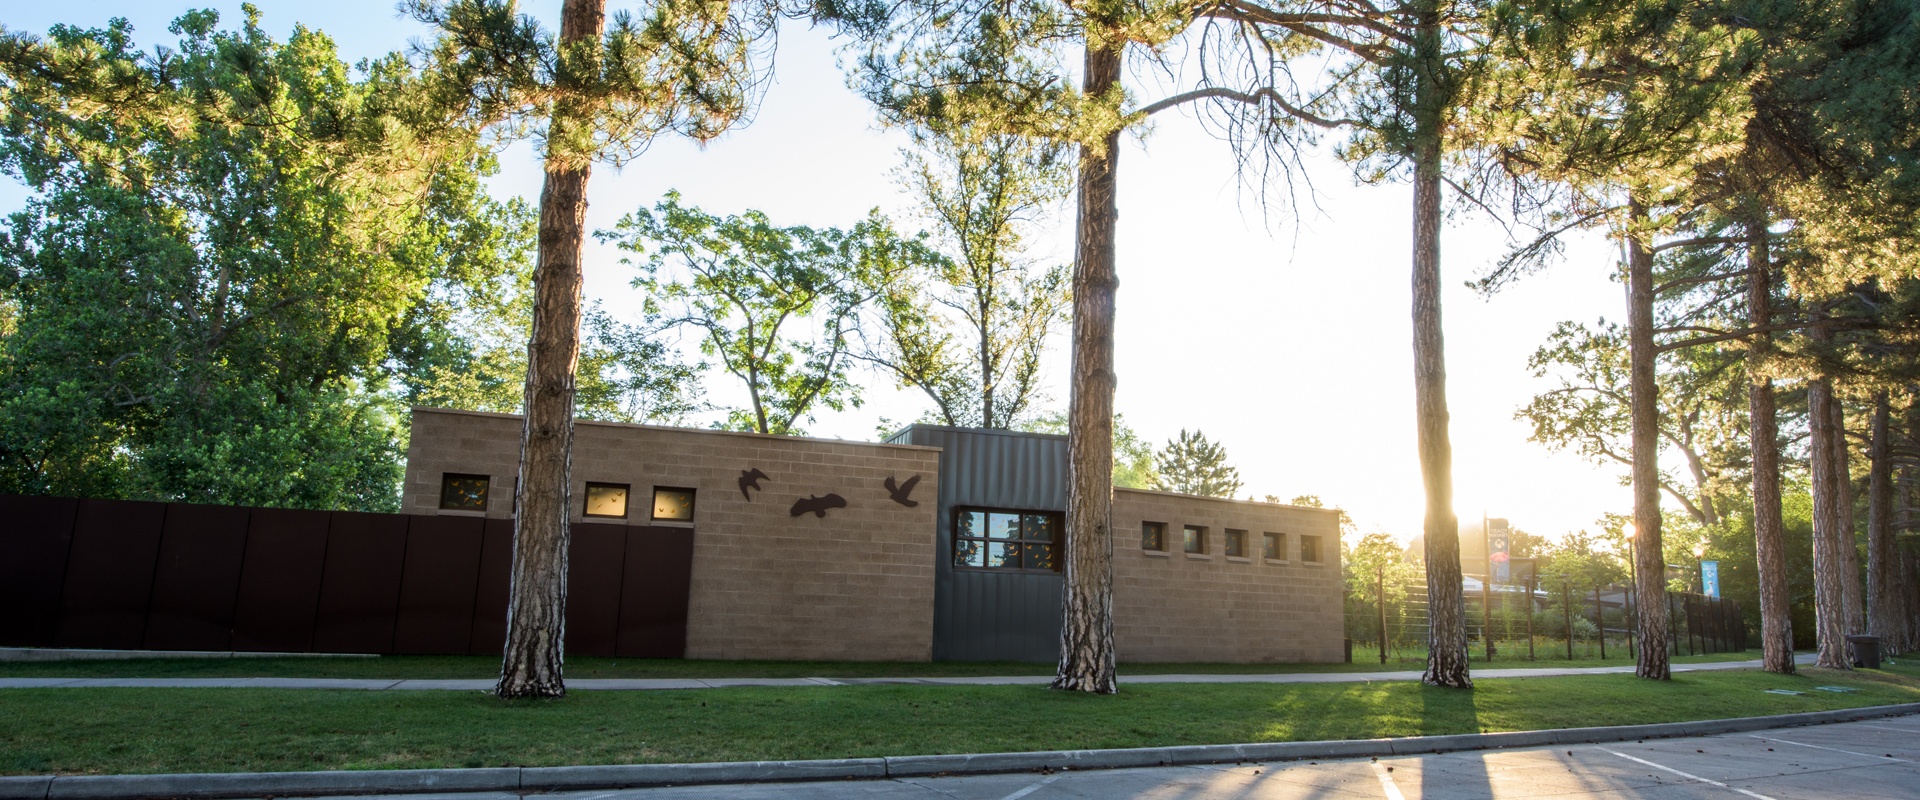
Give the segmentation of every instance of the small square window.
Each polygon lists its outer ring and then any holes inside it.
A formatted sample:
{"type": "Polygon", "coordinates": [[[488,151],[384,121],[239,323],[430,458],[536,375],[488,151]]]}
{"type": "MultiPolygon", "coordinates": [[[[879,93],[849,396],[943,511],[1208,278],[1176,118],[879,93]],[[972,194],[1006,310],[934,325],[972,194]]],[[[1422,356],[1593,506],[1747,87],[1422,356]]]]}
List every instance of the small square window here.
{"type": "Polygon", "coordinates": [[[1142,550],[1164,552],[1166,548],[1166,525],[1162,522],[1142,522],[1142,550]]]}
{"type": "Polygon", "coordinates": [[[1283,533],[1269,532],[1263,534],[1263,558],[1274,560],[1285,560],[1285,541],[1283,533]]]}
{"type": "Polygon", "coordinates": [[[1246,531],[1242,530],[1229,529],[1225,530],[1225,556],[1246,558],[1246,531]]]}
{"type": "Polygon", "coordinates": [[[440,508],[448,510],[479,511],[484,512],[487,507],[490,477],[483,475],[457,474],[448,473],[443,475],[443,481],[440,508]]]}
{"type": "Polygon", "coordinates": [[[1183,530],[1183,548],[1186,553],[1196,553],[1203,554],[1207,552],[1205,538],[1206,528],[1200,526],[1186,525],[1183,530]]]}
{"type": "Polygon", "coordinates": [[[589,517],[616,518],[626,518],[628,514],[629,485],[623,484],[597,483],[588,482],[585,487],[586,492],[584,516],[589,517]]]}
{"type": "Polygon", "coordinates": [[[1303,535],[1299,537],[1300,542],[1301,560],[1305,562],[1318,562],[1322,561],[1319,536],[1303,535]]]}
{"type": "Polygon", "coordinates": [[[652,515],[652,521],[680,521],[689,522],[694,519],[695,490],[686,488],[655,487],[654,492],[652,515]]]}

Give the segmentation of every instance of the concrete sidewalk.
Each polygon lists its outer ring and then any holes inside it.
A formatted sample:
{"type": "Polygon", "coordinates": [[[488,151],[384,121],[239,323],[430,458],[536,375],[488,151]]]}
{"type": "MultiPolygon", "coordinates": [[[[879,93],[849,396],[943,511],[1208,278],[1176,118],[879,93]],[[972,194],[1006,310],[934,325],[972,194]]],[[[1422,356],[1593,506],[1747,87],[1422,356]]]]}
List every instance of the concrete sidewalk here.
{"type": "MultiPolygon", "coordinates": [[[[246,688],[301,689],[487,691],[495,687],[494,679],[347,679],[270,677],[266,678],[0,678],[0,689],[33,688],[246,688]]],[[[1015,676],[856,678],[568,679],[566,685],[569,690],[594,691],[682,690],[733,687],[795,687],[865,685],[1043,685],[1052,681],[1052,675],[1015,676]]],[[[1421,671],[1399,671],[1320,673],[1122,675],[1121,684],[1236,683],[1333,683],[1419,681],[1421,671]]],[[[1634,667],[1627,665],[1607,667],[1537,667],[1521,668],[1475,667],[1474,676],[1485,678],[1504,678],[1633,673],[1634,667]]],[[[1759,660],[1672,665],[1673,672],[1760,668],[1759,660]]],[[[1797,664],[1811,664],[1816,657],[1809,654],[1796,657],[1797,664]]]]}

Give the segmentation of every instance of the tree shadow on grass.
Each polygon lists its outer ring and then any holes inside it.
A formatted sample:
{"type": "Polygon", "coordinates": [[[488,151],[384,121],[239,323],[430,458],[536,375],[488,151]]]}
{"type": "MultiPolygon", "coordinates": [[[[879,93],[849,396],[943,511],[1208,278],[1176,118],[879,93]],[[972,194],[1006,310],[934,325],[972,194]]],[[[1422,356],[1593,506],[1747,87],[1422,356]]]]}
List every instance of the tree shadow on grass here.
{"type": "MultiPolygon", "coordinates": [[[[1420,774],[1422,797],[1493,797],[1493,790],[1483,754],[1472,752],[1452,756],[1442,755],[1423,756],[1420,774]]],[[[1479,712],[1477,690],[1421,686],[1422,732],[1427,735],[1485,733],[1479,712]]]]}

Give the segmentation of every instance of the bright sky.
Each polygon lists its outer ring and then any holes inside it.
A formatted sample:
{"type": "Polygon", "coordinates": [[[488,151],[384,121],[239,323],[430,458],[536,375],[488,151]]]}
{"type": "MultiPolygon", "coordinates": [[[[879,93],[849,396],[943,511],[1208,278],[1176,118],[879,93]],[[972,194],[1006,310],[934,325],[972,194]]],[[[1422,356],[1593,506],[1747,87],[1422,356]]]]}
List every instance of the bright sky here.
{"type": "MultiPolygon", "coordinates": [[[[1410,316],[1410,190],[1403,185],[1359,186],[1348,167],[1326,152],[1310,157],[1307,173],[1317,194],[1300,215],[1268,218],[1235,178],[1229,150],[1189,117],[1164,114],[1144,142],[1131,138],[1120,160],[1119,302],[1117,328],[1118,409],[1140,434],[1158,443],[1192,427],[1225,444],[1251,496],[1315,494],[1350,511],[1363,531],[1384,530],[1404,540],[1418,534],[1425,510],[1414,440],[1410,316]]],[[[1464,522],[1485,513],[1550,537],[1592,525],[1599,514],[1631,507],[1615,472],[1527,441],[1529,428],[1511,415],[1550,382],[1529,376],[1525,361],[1560,319],[1624,318],[1624,292],[1610,280],[1614,251],[1598,237],[1578,242],[1560,267],[1485,300],[1464,286],[1504,251],[1505,232],[1480,218],[1461,215],[1444,231],[1445,318],[1457,509],[1464,522]]],[[[703,147],[667,139],[621,171],[600,167],[592,180],[589,225],[600,229],[675,188],[692,204],[723,215],[755,207],[782,225],[848,226],[877,205],[899,220],[911,215],[912,202],[892,176],[905,137],[879,129],[870,107],[846,88],[830,39],[792,23],[781,33],[776,78],[754,123],[703,147]]],[[[426,30],[396,15],[390,0],[338,0],[322,3],[259,0],[267,29],[281,39],[298,23],[332,34],[348,62],[399,48],[426,30]]],[[[41,34],[53,23],[99,26],[115,15],[132,19],[141,46],[172,42],[166,24],[188,7],[217,7],[228,26],[242,19],[237,1],[81,0],[14,6],[0,25],[41,34]]],[[[925,400],[871,374],[863,408],[825,415],[807,429],[815,435],[871,440],[880,418],[911,421],[927,408],[925,400]]],[[[638,297],[614,249],[588,242],[586,294],[617,311],[637,309],[638,297]]],[[[537,201],[541,171],[534,151],[524,144],[508,150],[493,192],[537,201]]],[[[1053,407],[1066,407],[1066,340],[1061,335],[1046,374],[1053,407]]],[[[1063,214],[1043,256],[1071,257],[1071,215],[1063,214]]],[[[741,393],[722,373],[707,380],[711,398],[727,403],[741,393]]],[[[0,180],[0,212],[19,208],[24,189],[0,180]]],[[[523,5],[553,26],[560,2],[548,0],[523,5]]]]}

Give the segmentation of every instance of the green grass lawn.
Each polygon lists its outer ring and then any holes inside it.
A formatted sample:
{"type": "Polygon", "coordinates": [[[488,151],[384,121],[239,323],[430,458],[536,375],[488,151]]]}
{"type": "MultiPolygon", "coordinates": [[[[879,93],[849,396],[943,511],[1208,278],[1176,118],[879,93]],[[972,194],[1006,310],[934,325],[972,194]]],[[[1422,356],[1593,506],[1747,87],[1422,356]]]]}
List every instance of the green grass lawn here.
{"type": "MultiPolygon", "coordinates": [[[[75,677],[175,678],[184,677],[286,677],[411,679],[496,678],[501,659],[492,656],[387,656],[376,658],[151,659],[103,661],[0,662],[0,677],[75,677]]],[[[935,677],[1052,675],[1056,666],[1051,663],[1016,662],[840,662],[574,658],[566,660],[567,678],[668,678],[935,677]]],[[[1121,664],[1121,675],[1172,674],[1259,674],[1305,672],[1347,672],[1422,669],[1420,660],[1392,659],[1385,665],[1356,651],[1354,664],[1121,664]]],[[[1565,660],[1563,650],[1560,658],[1542,658],[1536,661],[1500,656],[1491,664],[1475,656],[1474,671],[1508,668],[1620,666],[1634,663],[1625,657],[1565,660]]],[[[1675,658],[1676,663],[1759,659],[1759,650],[1675,658]]]]}
{"type": "Polygon", "coordinates": [[[384,692],[235,689],[0,689],[0,773],[117,773],[461,767],[789,759],[1409,736],[1720,718],[1920,701],[1920,669],[1902,664],[1880,672],[1805,671],[1789,678],[1748,670],[1683,674],[1668,682],[1646,682],[1624,675],[1479,680],[1474,691],[1427,688],[1414,683],[1139,685],[1108,697],[1063,693],[1030,686],[869,686],[576,693],[560,701],[501,702],[479,692],[384,692]],[[1858,688],[1843,695],[1813,690],[1823,684],[1858,688]],[[1802,696],[1768,694],[1777,687],[1803,691],[1802,696]]]}

